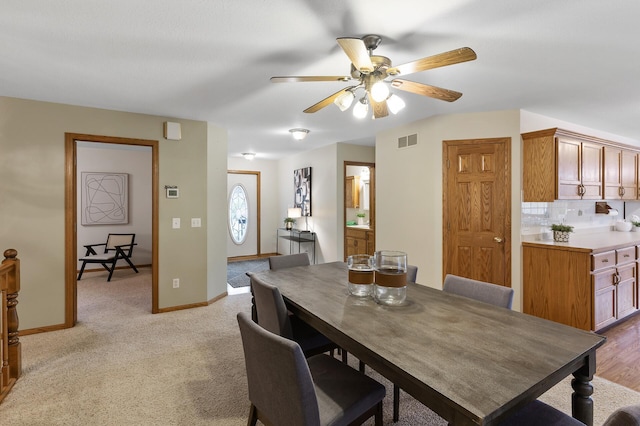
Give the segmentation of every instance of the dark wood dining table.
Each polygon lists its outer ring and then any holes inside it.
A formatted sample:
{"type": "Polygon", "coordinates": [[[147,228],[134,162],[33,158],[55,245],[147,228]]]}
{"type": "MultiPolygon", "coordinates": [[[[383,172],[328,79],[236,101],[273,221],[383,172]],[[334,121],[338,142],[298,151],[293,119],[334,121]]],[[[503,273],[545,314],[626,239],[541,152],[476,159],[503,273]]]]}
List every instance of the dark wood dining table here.
{"type": "Polygon", "coordinates": [[[453,425],[495,425],[573,373],[572,415],[589,426],[593,424],[592,380],[595,370],[596,349],[605,342],[605,337],[554,322],[447,293],[424,285],[412,284],[407,287],[407,300],[403,306],[383,306],[370,299],[351,296],[347,292],[348,272],[345,262],[336,262],[257,273],[261,279],[279,288],[290,310],[350,353],[393,382],[453,425]]]}

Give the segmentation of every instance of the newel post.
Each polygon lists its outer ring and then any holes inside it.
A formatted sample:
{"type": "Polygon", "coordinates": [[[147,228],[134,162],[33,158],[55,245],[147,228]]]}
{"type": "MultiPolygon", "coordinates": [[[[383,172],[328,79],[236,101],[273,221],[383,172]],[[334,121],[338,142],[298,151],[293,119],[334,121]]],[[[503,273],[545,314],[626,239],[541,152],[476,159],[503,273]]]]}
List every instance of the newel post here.
{"type": "Polygon", "coordinates": [[[18,300],[18,294],[20,290],[20,261],[17,257],[17,251],[14,249],[8,249],[3,252],[5,258],[2,262],[3,265],[8,264],[12,264],[14,273],[8,274],[7,287],[7,313],[8,345],[8,355],[9,361],[10,377],[17,380],[21,375],[22,370],[21,359],[21,344],[19,340],[19,322],[17,310],[18,300]]]}

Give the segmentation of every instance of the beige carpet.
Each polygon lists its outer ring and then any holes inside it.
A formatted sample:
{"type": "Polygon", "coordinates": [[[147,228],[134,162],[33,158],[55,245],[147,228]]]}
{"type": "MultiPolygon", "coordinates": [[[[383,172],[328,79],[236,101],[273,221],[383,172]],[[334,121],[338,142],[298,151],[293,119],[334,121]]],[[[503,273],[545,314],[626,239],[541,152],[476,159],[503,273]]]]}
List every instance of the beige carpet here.
{"type": "MultiPolygon", "coordinates": [[[[144,267],[140,274],[118,271],[110,284],[106,282],[104,273],[90,273],[78,284],[79,324],[72,329],[22,337],[24,374],[11,393],[0,406],[0,425],[21,425],[245,425],[248,408],[243,356],[235,315],[239,311],[249,312],[250,294],[229,296],[207,307],[155,315],[151,314],[150,270],[144,267]]],[[[594,381],[595,424],[600,425],[617,406],[640,403],[640,394],[597,377],[594,381]]],[[[401,420],[397,425],[446,425],[444,421],[403,392],[401,406],[401,420]]],[[[562,383],[543,396],[544,400],[565,411],[570,411],[570,389],[568,383],[562,383]]],[[[391,424],[391,385],[373,374],[389,387],[385,405],[385,424],[391,424]]]]}

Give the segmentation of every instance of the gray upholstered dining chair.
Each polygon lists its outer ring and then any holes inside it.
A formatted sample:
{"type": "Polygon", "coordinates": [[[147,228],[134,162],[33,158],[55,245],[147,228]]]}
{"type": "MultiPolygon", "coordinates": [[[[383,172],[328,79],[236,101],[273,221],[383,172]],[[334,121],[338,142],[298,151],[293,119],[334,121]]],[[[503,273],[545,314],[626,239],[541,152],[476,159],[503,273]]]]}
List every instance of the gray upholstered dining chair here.
{"type": "Polygon", "coordinates": [[[318,331],[288,311],[283,298],[278,288],[263,281],[254,275],[250,275],[250,281],[251,291],[254,297],[254,302],[256,309],[257,323],[268,331],[297,342],[307,357],[325,352],[332,352],[339,347],[318,331]]]}
{"type": "Polygon", "coordinates": [[[333,358],[323,354],[306,359],[300,346],[295,342],[268,331],[252,321],[246,313],[238,313],[237,318],[242,339],[246,368],[249,399],[251,403],[248,425],[255,425],[259,419],[265,424],[278,425],[306,425],[310,426],[360,424],[374,415],[376,426],[382,426],[383,418],[383,401],[385,394],[384,386],[333,358]]]}
{"type": "Polygon", "coordinates": [[[512,288],[475,280],[450,274],[447,274],[443,284],[443,291],[477,300],[482,302],[509,309],[512,307],[513,296],[514,292],[512,288]]]}
{"type": "Polygon", "coordinates": [[[296,254],[282,255],[269,257],[269,262],[270,270],[275,270],[299,266],[309,266],[310,264],[309,257],[307,253],[298,253],[296,254]]]}
{"type": "MultiPolygon", "coordinates": [[[[515,414],[499,424],[499,426],[584,426],[583,423],[564,413],[540,401],[536,400],[528,404],[515,414]]],[[[640,426],[640,405],[633,405],[620,408],[613,412],[601,426],[640,426]]]]}

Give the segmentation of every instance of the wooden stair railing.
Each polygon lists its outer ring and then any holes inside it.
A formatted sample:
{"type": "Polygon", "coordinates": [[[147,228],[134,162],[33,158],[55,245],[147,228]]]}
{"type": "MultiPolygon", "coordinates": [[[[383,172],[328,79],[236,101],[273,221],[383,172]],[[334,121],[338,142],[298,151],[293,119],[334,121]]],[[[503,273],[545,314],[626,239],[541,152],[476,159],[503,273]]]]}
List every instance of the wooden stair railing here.
{"type": "Polygon", "coordinates": [[[21,346],[18,328],[19,324],[17,311],[18,295],[20,288],[20,262],[17,256],[17,251],[13,249],[8,249],[4,251],[4,258],[0,266],[0,360],[1,364],[0,375],[0,403],[2,402],[22,373],[21,357],[21,346]]]}

